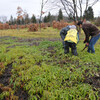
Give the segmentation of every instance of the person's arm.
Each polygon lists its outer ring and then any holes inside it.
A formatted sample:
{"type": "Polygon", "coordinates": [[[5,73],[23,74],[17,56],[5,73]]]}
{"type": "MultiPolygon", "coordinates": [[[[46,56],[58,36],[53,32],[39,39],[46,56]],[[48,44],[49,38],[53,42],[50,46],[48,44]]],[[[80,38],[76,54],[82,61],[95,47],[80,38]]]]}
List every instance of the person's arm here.
{"type": "Polygon", "coordinates": [[[85,42],[89,43],[89,34],[87,29],[85,28],[83,28],[83,30],[85,34],[85,38],[84,43],[87,43],[85,42]]]}
{"type": "Polygon", "coordinates": [[[66,35],[68,30],[70,29],[68,25],[67,27],[65,27],[60,31],[60,35],[63,40],[64,40],[64,39],[66,35]]]}

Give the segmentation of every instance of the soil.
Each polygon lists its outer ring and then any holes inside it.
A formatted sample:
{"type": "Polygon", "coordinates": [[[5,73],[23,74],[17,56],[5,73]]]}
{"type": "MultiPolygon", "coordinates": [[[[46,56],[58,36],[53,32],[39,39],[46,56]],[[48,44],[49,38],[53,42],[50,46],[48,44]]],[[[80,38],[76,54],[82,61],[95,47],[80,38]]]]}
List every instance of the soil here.
{"type": "Polygon", "coordinates": [[[9,80],[11,76],[11,74],[12,64],[10,64],[6,66],[5,71],[1,77],[0,75],[0,84],[3,84],[5,86],[9,85],[9,80]]]}
{"type": "Polygon", "coordinates": [[[96,88],[100,88],[100,77],[95,76],[95,77],[86,78],[84,81],[84,82],[89,84],[96,88]]]}
{"type": "Polygon", "coordinates": [[[23,88],[19,88],[17,91],[16,93],[15,91],[15,95],[19,97],[19,100],[28,100],[28,96],[29,97],[26,91],[25,92],[23,88]]]}
{"type": "MultiPolygon", "coordinates": [[[[2,84],[2,86],[0,86],[0,93],[2,93],[6,87],[6,89],[12,88],[10,85],[11,72],[12,68],[12,63],[11,63],[6,66],[5,71],[0,77],[0,84],[2,84]]],[[[27,92],[22,89],[18,89],[18,91],[13,95],[18,96],[19,99],[17,100],[28,100],[28,96],[27,92]]],[[[3,99],[6,100],[6,98],[3,99]]]]}

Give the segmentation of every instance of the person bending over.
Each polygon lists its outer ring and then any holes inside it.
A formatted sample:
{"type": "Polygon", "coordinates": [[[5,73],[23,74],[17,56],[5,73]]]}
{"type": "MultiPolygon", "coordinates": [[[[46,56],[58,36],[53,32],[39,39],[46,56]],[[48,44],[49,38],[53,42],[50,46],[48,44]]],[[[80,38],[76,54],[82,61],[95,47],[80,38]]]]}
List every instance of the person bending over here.
{"type": "Polygon", "coordinates": [[[85,34],[85,37],[84,44],[85,42],[87,47],[88,45],[88,49],[87,52],[91,53],[95,53],[95,51],[94,46],[96,42],[97,42],[100,37],[100,30],[96,27],[98,26],[96,26],[93,24],[92,24],[89,22],[78,21],[77,25],[81,28],[82,28],[85,34]],[[88,38],[91,36],[91,39],[88,38]]]}

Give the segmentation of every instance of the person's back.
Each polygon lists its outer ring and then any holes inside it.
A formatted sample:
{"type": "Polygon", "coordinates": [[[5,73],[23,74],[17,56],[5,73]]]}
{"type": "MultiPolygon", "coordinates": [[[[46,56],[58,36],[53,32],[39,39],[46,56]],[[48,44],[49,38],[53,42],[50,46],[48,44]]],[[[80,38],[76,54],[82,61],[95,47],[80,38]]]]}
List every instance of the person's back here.
{"type": "Polygon", "coordinates": [[[90,36],[94,36],[98,34],[99,34],[100,30],[93,24],[85,22],[85,23],[82,24],[82,28],[86,35],[87,34],[90,36]]]}
{"type": "Polygon", "coordinates": [[[67,32],[66,36],[64,40],[65,41],[67,41],[73,43],[73,42],[77,44],[79,40],[79,34],[77,30],[76,31],[76,27],[77,26],[74,25],[70,26],[70,30],[68,31],[67,32]]]}

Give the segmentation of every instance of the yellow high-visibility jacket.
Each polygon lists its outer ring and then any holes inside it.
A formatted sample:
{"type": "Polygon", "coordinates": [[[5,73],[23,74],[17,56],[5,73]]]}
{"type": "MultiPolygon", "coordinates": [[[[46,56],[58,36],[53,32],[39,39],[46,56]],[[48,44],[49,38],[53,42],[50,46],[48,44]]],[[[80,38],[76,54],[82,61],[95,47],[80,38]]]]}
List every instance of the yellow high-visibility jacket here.
{"type": "Polygon", "coordinates": [[[75,29],[70,29],[69,32],[68,30],[64,40],[65,41],[73,42],[77,44],[78,40],[78,33],[77,35],[78,31],[75,29]]]}

